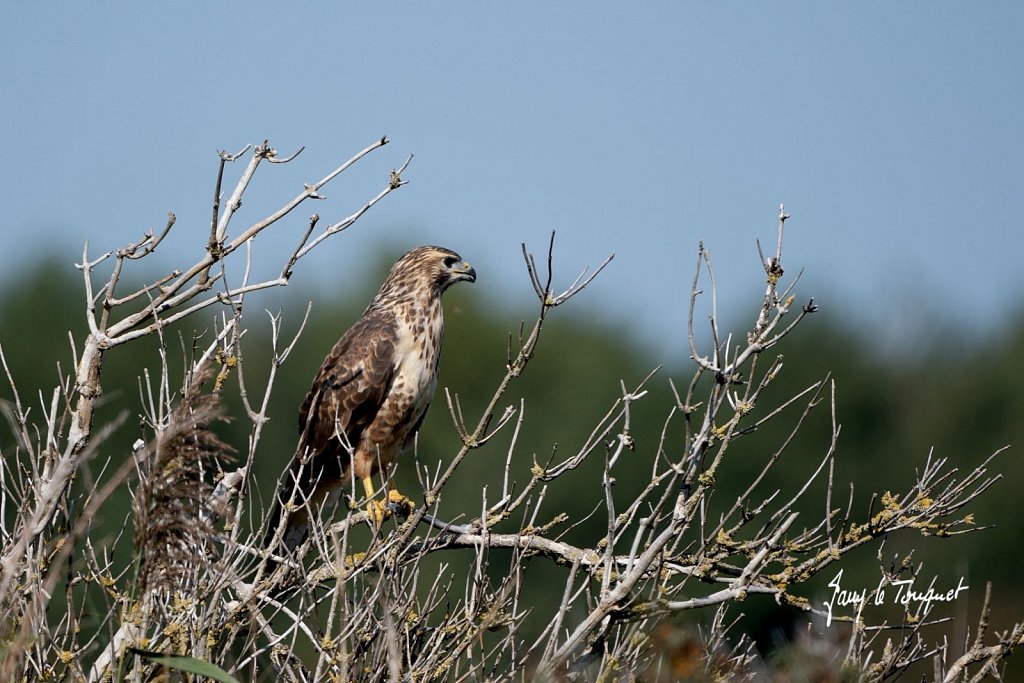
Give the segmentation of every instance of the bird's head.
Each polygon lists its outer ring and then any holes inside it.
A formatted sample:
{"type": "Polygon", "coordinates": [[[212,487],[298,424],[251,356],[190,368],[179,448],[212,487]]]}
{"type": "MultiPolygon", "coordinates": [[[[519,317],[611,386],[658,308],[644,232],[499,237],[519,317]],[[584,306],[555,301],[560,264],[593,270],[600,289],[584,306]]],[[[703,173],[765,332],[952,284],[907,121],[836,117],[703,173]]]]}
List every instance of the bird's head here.
{"type": "Polygon", "coordinates": [[[402,256],[392,268],[381,290],[381,296],[386,293],[397,294],[402,291],[419,290],[438,296],[454,283],[461,281],[476,282],[476,270],[456,252],[442,247],[432,246],[421,246],[413,249],[402,256]]]}

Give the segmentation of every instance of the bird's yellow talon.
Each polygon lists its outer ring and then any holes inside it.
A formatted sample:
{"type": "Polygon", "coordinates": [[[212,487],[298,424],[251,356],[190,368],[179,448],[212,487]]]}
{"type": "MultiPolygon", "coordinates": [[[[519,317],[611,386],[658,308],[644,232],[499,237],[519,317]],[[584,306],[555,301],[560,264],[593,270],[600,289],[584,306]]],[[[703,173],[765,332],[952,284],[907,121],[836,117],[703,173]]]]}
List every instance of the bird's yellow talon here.
{"type": "Polygon", "coordinates": [[[402,516],[408,516],[415,508],[415,503],[410,499],[396,490],[393,489],[388,492],[388,498],[389,506],[398,506],[402,516]]]}
{"type": "Polygon", "coordinates": [[[383,521],[392,514],[385,504],[372,498],[367,504],[367,512],[375,528],[378,528],[382,525],[383,521]]]}
{"type": "Polygon", "coordinates": [[[392,489],[388,493],[385,501],[379,501],[375,499],[371,499],[367,505],[367,512],[376,527],[380,527],[385,519],[389,518],[396,513],[403,517],[407,517],[415,508],[415,503],[407,497],[396,490],[392,489]]]}

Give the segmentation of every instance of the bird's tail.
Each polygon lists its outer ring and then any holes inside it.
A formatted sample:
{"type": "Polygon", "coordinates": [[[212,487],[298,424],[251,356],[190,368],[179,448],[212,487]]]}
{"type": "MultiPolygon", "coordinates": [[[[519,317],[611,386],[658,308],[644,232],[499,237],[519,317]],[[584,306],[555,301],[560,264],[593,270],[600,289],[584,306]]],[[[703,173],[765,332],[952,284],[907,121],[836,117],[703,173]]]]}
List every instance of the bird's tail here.
{"type": "Polygon", "coordinates": [[[280,554],[290,554],[308,538],[308,514],[305,507],[300,507],[286,514],[284,502],[278,497],[275,503],[269,518],[263,541],[263,548],[273,553],[280,554]],[[282,531],[281,526],[283,517],[287,518],[282,531]]]}

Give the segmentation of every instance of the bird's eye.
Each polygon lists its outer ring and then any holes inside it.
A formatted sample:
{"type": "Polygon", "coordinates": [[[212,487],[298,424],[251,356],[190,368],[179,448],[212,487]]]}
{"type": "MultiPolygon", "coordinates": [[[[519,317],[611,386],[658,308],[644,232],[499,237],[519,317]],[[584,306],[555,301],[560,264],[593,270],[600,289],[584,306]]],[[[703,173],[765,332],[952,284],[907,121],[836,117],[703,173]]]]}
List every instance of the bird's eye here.
{"type": "Polygon", "coordinates": [[[448,256],[444,258],[443,263],[446,268],[452,268],[455,264],[459,262],[459,257],[455,256],[448,256]]]}

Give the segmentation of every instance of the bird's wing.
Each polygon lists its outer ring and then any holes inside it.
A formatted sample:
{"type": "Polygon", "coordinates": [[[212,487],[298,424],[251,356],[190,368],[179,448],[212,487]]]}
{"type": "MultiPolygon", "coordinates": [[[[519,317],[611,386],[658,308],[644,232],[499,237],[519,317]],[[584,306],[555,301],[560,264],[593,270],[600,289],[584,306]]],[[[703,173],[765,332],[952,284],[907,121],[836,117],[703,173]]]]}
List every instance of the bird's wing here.
{"type": "MultiPolygon", "coordinates": [[[[277,507],[267,534],[273,534],[280,516],[281,506],[290,499],[297,486],[299,495],[294,496],[295,505],[304,506],[307,500],[313,507],[323,504],[324,491],[336,491],[350,466],[352,451],[358,444],[364,429],[372,423],[389,393],[395,374],[396,321],[393,316],[380,312],[368,312],[345,333],[325,359],[300,410],[299,425],[301,432],[299,448],[293,459],[288,477],[279,494],[277,507]]],[[[286,545],[290,548],[297,546],[307,536],[307,514],[303,508],[291,514],[285,536],[286,545]]]]}
{"type": "MultiPolygon", "coordinates": [[[[389,393],[395,374],[395,351],[397,332],[393,316],[378,313],[364,315],[339,341],[325,359],[300,410],[299,425],[302,435],[299,456],[305,454],[318,462],[320,468],[333,469],[338,466],[337,475],[341,476],[347,468],[351,450],[358,444],[364,429],[372,423],[389,393]]],[[[322,472],[327,477],[333,472],[322,472]]]]}

